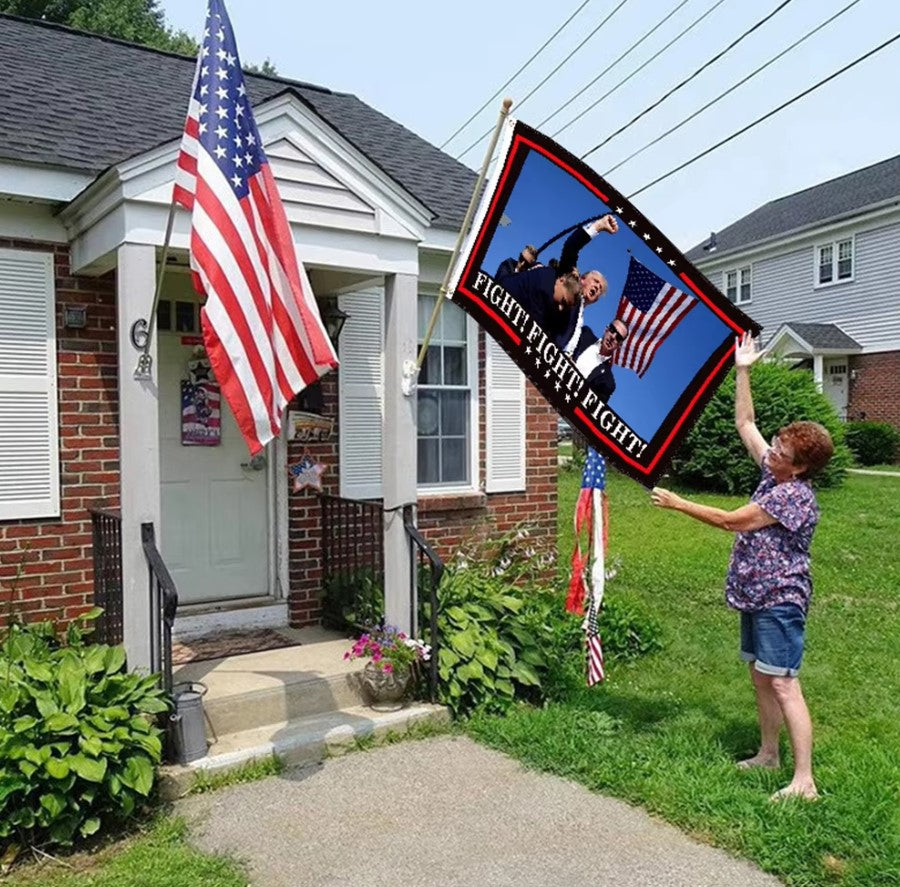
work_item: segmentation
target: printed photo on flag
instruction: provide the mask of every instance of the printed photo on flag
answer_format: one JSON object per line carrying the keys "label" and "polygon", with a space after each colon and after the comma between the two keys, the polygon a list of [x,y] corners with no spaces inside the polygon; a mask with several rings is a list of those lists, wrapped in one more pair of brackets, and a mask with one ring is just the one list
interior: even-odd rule
{"label": "printed photo on flag", "polygon": [[495,171],[486,188],[472,228],[452,274],[449,296],[485,327],[559,413],[622,471],[649,487],[653,486],[731,365],[735,337],[748,329],[758,334],[760,328],[721,294],[644,215],[598,174],[553,141],[519,121],[505,121]]}

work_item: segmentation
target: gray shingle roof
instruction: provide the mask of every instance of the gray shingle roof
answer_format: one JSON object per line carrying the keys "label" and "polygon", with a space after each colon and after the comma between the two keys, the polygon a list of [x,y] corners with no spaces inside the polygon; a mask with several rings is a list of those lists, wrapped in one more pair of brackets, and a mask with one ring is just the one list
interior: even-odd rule
{"label": "gray shingle roof", "polygon": [[893,199],[900,203],[900,155],[894,157],[787,196],[769,202],[720,231],[716,232],[716,252],[703,251],[701,243],[686,253],[688,259],[698,261],[708,258],[833,218],[852,214],[869,206]]}
{"label": "gray shingle roof", "polygon": [[[0,159],[49,165],[96,174],[116,163],[178,137],[183,126],[195,60],[61,27],[0,14],[0,57],[5,81],[0,92]],[[247,88],[254,105],[289,90],[385,172],[436,214],[436,224],[449,228],[460,225],[475,181],[475,173],[415,134],[353,96],[295,81],[247,74]]]}
{"label": "gray shingle roof", "polygon": [[859,350],[862,346],[857,341],[845,333],[836,325],[832,323],[805,323],[792,321],[784,325],[796,332],[805,342],[815,349]]}

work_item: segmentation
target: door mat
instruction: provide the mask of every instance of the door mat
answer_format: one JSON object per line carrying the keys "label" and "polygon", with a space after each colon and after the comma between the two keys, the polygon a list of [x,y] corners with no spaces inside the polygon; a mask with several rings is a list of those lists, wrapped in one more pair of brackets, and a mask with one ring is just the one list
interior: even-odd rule
{"label": "door mat", "polygon": [[191,662],[208,660],[299,645],[299,641],[289,638],[273,629],[255,629],[249,630],[222,632],[184,641],[172,641],[172,665],[181,665]]}

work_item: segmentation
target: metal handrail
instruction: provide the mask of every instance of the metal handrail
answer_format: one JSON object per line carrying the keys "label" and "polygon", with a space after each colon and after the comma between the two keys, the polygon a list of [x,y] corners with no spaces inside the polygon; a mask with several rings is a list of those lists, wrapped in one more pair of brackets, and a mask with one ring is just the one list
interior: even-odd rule
{"label": "metal handrail", "polygon": [[[438,676],[438,655],[440,643],[438,632],[438,610],[439,606],[437,592],[444,570],[444,563],[414,524],[412,506],[407,506],[404,510],[403,519],[406,533],[415,546],[429,561],[431,569],[431,579],[429,593],[430,601],[430,639],[431,643],[430,674],[430,688],[431,702],[435,701]],[[417,566],[414,550],[411,548],[411,584],[416,593],[411,595],[413,611],[416,612],[418,608],[417,579]],[[416,624],[413,618],[412,625]]]}
{"label": "metal handrail", "polygon": [[164,690],[171,696],[173,686],[172,645],[172,632],[178,605],[178,596],[177,589],[156,545],[154,527],[152,523],[141,523],[141,538],[143,550],[148,563],[150,575],[151,641],[151,670],[161,672]]}

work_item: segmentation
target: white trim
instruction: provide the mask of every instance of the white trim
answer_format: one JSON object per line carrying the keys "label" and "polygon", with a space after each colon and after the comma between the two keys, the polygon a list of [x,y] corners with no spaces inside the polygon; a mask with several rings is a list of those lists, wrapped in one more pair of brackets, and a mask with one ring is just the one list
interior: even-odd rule
{"label": "white trim", "polygon": [[33,201],[52,203],[69,202],[96,179],[96,175],[64,169],[6,160],[0,162],[0,194],[11,197],[24,198]]}
{"label": "white trim", "polygon": [[69,240],[65,228],[53,214],[50,206],[13,200],[2,200],[0,204],[0,236],[5,238],[66,244]]}
{"label": "white trim", "polygon": [[[736,274],[736,287],[735,291],[736,299],[732,304],[736,306],[743,306],[751,303],[753,296],[753,263],[742,263],[737,266],[723,269],[722,274],[722,292],[729,301],[728,296],[728,274]],[[743,283],[743,275],[746,270],[749,276],[750,296],[746,299],[741,299],[741,294]]]}
{"label": "white trim", "polygon": [[[828,288],[854,282],[856,266],[855,232],[849,236],[841,237],[837,239],[817,241],[813,247],[813,289],[819,289]],[[839,245],[848,241],[851,245],[851,272],[850,277],[838,278],[839,252]],[[831,269],[833,276],[831,280],[823,282],[819,279],[820,269],[819,254],[821,250],[828,247],[832,249]]]}

